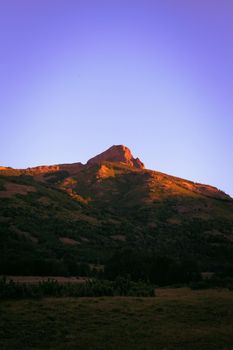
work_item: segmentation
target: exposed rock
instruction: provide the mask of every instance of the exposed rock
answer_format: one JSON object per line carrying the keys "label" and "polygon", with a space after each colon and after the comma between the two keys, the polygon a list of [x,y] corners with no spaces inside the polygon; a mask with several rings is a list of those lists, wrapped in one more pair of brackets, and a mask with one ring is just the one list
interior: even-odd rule
{"label": "exposed rock", "polygon": [[72,239],[68,237],[59,237],[59,239],[63,244],[73,246],[78,245],[81,243],[76,240]]}
{"label": "exposed rock", "polygon": [[72,163],[70,164],[64,164],[52,165],[48,166],[46,165],[29,168],[28,167],[25,171],[26,174],[30,174],[34,175],[43,174],[51,172],[65,171],[69,172],[70,175],[76,174],[78,171],[82,169],[83,165],[82,163]]}
{"label": "exposed rock", "polygon": [[0,166],[0,171],[7,170],[13,169],[10,167]]}
{"label": "exposed rock", "polygon": [[59,166],[57,165],[53,165],[49,166],[40,166],[29,168],[26,169],[25,172],[31,174],[29,173],[33,174],[37,174],[51,172],[55,172],[60,170]]}
{"label": "exposed rock", "polygon": [[130,150],[126,146],[122,145],[114,145],[107,150],[91,159],[86,163],[89,165],[100,164],[103,162],[112,162],[123,163],[131,167],[142,169],[144,169],[144,165],[140,160],[139,158],[134,158]]}
{"label": "exposed rock", "polygon": [[97,173],[96,178],[101,180],[102,179],[110,177],[114,177],[115,173],[114,175],[114,170],[110,169],[106,166],[105,165],[101,165],[100,168]]}

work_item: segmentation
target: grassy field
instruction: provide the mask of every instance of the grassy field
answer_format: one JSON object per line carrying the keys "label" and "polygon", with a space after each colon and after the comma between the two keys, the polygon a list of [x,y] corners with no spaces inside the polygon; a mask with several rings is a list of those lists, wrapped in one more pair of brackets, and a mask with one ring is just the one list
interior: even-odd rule
{"label": "grassy field", "polygon": [[55,349],[116,350],[120,349],[135,350],[170,350],[174,349],[185,350],[233,350],[233,292],[226,290],[216,290],[194,291],[184,288],[179,289],[158,289],[156,298],[105,297],[97,298],[73,298],[7,301],[0,302],[0,349],[4,350],[19,349]]}

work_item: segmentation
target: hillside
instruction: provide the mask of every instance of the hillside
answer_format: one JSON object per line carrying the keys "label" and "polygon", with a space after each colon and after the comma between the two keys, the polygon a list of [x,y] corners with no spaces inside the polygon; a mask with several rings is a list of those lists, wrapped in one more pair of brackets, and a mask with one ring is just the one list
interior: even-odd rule
{"label": "hillside", "polygon": [[88,161],[86,165],[79,163],[37,167],[25,169],[0,168],[0,273],[13,274],[85,274],[90,267],[98,269],[108,261],[117,251],[130,249],[145,255],[152,254],[169,257],[176,260],[192,260],[198,262],[201,271],[218,271],[233,266],[233,200],[223,192],[211,186],[197,183],[146,169],[141,161],[133,157],[128,147],[115,146]]}

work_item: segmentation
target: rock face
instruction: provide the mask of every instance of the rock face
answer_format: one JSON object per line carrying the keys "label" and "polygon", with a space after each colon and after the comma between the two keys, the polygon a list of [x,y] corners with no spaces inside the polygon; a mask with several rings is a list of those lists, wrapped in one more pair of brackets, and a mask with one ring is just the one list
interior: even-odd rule
{"label": "rock face", "polygon": [[34,167],[30,168],[25,169],[27,170],[21,170],[23,171],[27,174],[36,175],[40,174],[51,173],[61,171],[65,171],[69,172],[70,175],[76,174],[78,171],[82,169],[83,165],[82,163],[74,163],[70,164],[62,164],[46,166],[47,165]]}
{"label": "rock face", "polygon": [[40,174],[42,173],[55,172],[60,170],[60,166],[58,165],[52,165],[50,166],[44,165],[40,166],[34,167],[30,167],[25,170],[26,172],[27,173]]}
{"label": "rock face", "polygon": [[91,159],[87,162],[88,165],[101,164],[101,163],[106,161],[111,162],[123,163],[129,166],[134,168],[143,169],[145,168],[143,163],[141,162],[139,158],[134,158],[130,150],[126,146],[122,145],[114,145],[107,150]]}
{"label": "rock face", "polygon": [[13,168],[2,166],[0,166],[0,171],[12,169]]}

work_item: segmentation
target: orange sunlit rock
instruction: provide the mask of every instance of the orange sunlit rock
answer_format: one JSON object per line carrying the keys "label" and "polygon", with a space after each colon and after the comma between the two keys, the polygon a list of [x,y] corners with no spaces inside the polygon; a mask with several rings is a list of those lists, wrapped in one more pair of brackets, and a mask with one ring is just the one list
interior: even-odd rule
{"label": "orange sunlit rock", "polygon": [[101,163],[106,161],[108,162],[112,162],[123,163],[131,167],[142,169],[144,169],[145,168],[143,163],[141,162],[139,158],[134,158],[130,150],[126,146],[122,145],[114,145],[107,150],[100,154],[90,159],[87,164],[90,165],[97,164],[101,164]]}

